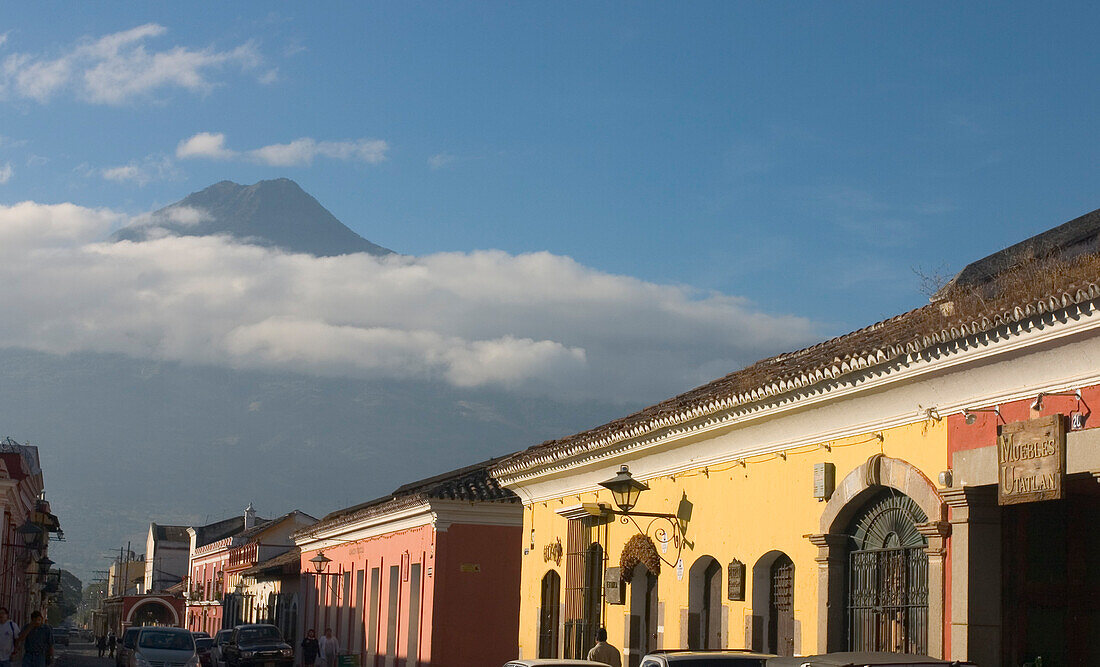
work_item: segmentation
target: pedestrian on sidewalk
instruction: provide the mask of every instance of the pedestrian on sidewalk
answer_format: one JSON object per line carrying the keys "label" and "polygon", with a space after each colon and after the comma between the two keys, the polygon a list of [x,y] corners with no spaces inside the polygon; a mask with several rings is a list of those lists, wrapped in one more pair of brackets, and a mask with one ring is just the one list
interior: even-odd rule
{"label": "pedestrian on sidewalk", "polygon": [[338,639],[334,636],[331,628],[326,628],[324,632],[324,636],[318,639],[319,651],[323,667],[335,667],[338,654],[340,650]]}
{"label": "pedestrian on sidewalk", "polygon": [[114,658],[116,649],[117,642],[117,638],[113,630],[110,630],[107,636],[107,644],[109,651],[109,657]]}
{"label": "pedestrian on sidewalk", "polygon": [[[320,652],[318,640],[314,629],[310,629],[301,644],[303,655],[303,667],[313,667],[319,653]],[[4,667],[2,664],[0,667]]]}
{"label": "pedestrian on sidewalk", "polygon": [[619,651],[607,642],[608,635],[606,629],[598,628],[596,635],[597,644],[588,652],[587,660],[603,663],[612,667],[621,667],[621,657]]}
{"label": "pedestrian on sidewalk", "polygon": [[107,638],[103,635],[99,635],[96,639],[96,645],[98,652],[98,657],[103,658],[106,652],[107,648]]}
{"label": "pedestrian on sidewalk", "polygon": [[22,667],[45,667],[52,659],[54,655],[53,636],[52,628],[46,624],[40,611],[35,610],[31,615],[31,623],[23,629],[18,638],[18,642],[24,649]]}
{"label": "pedestrian on sidewalk", "polygon": [[11,663],[15,652],[16,642],[19,636],[20,630],[19,626],[10,620],[9,613],[6,607],[0,607],[0,667],[11,667]]}

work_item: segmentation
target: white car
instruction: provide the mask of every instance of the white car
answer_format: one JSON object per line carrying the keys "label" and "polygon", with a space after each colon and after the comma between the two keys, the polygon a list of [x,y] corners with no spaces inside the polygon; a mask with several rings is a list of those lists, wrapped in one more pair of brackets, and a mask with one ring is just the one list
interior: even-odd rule
{"label": "white car", "polygon": [[141,628],[137,635],[134,648],[129,657],[129,667],[201,667],[192,633],[182,628],[150,626]]}
{"label": "white car", "polygon": [[598,667],[608,667],[603,663],[585,660],[559,659],[552,659],[534,659],[516,660],[506,663],[504,667]]}

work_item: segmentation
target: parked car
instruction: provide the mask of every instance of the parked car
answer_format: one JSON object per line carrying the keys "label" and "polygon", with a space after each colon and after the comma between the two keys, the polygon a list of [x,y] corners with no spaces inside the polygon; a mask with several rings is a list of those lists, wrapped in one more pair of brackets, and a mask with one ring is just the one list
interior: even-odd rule
{"label": "parked car", "polygon": [[199,658],[200,664],[204,667],[213,667],[211,652],[214,640],[208,637],[195,637],[196,652]]}
{"label": "parked car", "polygon": [[680,650],[671,649],[651,652],[643,657],[640,667],[765,667],[775,655],[735,649],[719,650]]}
{"label": "parked car", "polygon": [[580,667],[584,666],[591,667],[608,667],[602,663],[585,660],[557,659],[526,659],[524,660],[516,660],[506,663],[503,667]]}
{"label": "parked car", "polygon": [[135,648],[137,636],[142,627],[130,627],[125,630],[117,642],[115,658],[116,663],[116,667],[129,667],[129,655]]}
{"label": "parked car", "polygon": [[772,658],[767,661],[767,667],[892,667],[973,666],[972,662],[943,660],[921,655],[880,652],[838,652],[813,656]]}
{"label": "parked car", "polygon": [[192,634],[196,639],[203,638],[211,638],[210,634],[204,631],[193,631]]}
{"label": "parked car", "polygon": [[226,644],[231,640],[233,629],[224,629],[218,631],[213,638],[213,644],[211,650],[211,659],[214,667],[224,667],[225,661],[223,651]]}
{"label": "parked car", "polygon": [[53,643],[56,645],[70,646],[70,632],[68,628],[57,627],[52,629]]}
{"label": "parked car", "polygon": [[151,626],[140,628],[136,640],[136,644],[129,657],[129,667],[150,667],[154,665],[165,667],[199,667],[199,661],[196,651],[194,638],[190,632],[182,628]]}
{"label": "parked car", "polygon": [[266,624],[246,624],[234,627],[230,640],[222,648],[222,655],[227,667],[294,667],[294,649],[284,641],[277,626]]}

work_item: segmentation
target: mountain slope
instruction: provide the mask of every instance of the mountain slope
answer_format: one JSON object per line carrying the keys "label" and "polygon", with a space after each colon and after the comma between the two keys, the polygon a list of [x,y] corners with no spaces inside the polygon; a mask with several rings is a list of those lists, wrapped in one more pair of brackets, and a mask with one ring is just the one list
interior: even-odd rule
{"label": "mountain slope", "polygon": [[114,241],[140,241],[166,233],[183,236],[201,236],[217,234],[228,234],[244,242],[319,256],[330,256],[363,252],[378,256],[393,252],[361,237],[342,223],[294,181],[282,178],[245,186],[229,181],[222,181],[151,214],[148,220],[121,229],[110,238]]}

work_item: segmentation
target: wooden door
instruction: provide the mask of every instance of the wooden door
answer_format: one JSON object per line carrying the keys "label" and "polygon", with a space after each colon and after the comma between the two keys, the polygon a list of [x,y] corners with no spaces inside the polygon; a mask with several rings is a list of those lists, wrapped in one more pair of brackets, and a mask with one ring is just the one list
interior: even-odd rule
{"label": "wooden door", "polygon": [[781,554],[772,565],[770,576],[771,583],[769,615],[769,646],[772,651],[781,656],[794,656],[793,580],[794,576],[794,565],[790,558]]}

